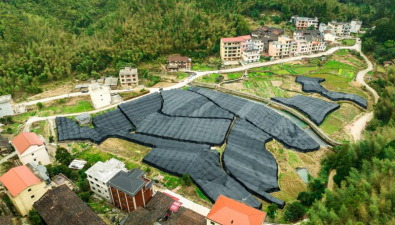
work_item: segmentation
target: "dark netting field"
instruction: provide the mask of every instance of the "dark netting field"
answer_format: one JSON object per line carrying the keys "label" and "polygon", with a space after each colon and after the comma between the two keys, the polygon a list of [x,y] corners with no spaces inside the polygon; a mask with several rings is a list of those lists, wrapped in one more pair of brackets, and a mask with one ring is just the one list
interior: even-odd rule
{"label": "dark netting field", "polygon": [[[110,137],[118,138],[153,148],[144,158],[143,162],[175,175],[189,174],[195,183],[210,200],[214,202],[217,198],[221,194],[245,203],[256,208],[260,208],[262,203],[252,195],[283,207],[285,203],[267,193],[279,190],[277,174],[278,170],[276,160],[265,148],[265,143],[275,138],[287,147],[304,152],[311,151],[319,148],[318,144],[305,132],[289,120],[263,105],[229,95],[203,89],[191,88],[191,91],[177,90],[154,93],[119,105],[117,109],[101,114],[93,118],[92,123],[95,128],[81,127],[72,119],[61,117],[56,118],[58,137],[59,141],[73,140],[77,141],[88,140],[98,144]],[[224,142],[228,143],[224,152],[222,166],[220,162],[220,154],[214,150],[210,150],[211,146],[221,146]]]}
{"label": "dark netting field", "polygon": [[289,98],[283,98],[275,97],[270,100],[272,100],[296,109],[301,112],[307,115],[310,120],[314,122],[318,126],[322,124],[326,117],[328,115],[332,112],[340,108],[340,105],[330,102],[325,101],[317,98],[309,97],[301,95],[299,95]]}
{"label": "dark netting field", "polygon": [[172,116],[190,117],[211,118],[220,118],[233,119],[234,115],[216,105],[211,101],[205,97],[196,93],[182,90],[174,89],[176,90],[163,91],[161,93],[164,102],[162,112],[167,115]]}
{"label": "dark netting field", "polygon": [[302,85],[302,89],[304,92],[311,93],[317,93],[333,101],[342,101],[340,100],[348,101],[352,102],[366,109],[367,107],[367,100],[362,97],[358,95],[346,93],[337,92],[333,92],[329,91],[323,87],[320,83],[324,82],[326,80],[323,78],[318,78],[310,77],[298,76],[295,81],[301,84]]}
{"label": "dark netting field", "polygon": [[195,87],[193,87],[188,90],[201,94],[206,97],[221,107],[231,112],[237,116],[248,121],[260,129],[273,137],[287,147],[298,151],[305,152],[311,151],[319,149],[319,144],[315,141],[300,128],[295,124],[285,117],[279,114],[273,110],[263,105],[244,99],[223,93]]}

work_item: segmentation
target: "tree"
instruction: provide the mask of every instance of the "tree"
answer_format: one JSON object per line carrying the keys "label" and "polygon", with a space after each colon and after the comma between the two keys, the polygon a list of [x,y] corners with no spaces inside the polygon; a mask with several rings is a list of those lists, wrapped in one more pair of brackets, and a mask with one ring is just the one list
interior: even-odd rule
{"label": "tree", "polygon": [[296,201],[291,204],[288,204],[286,208],[285,207],[284,218],[285,220],[291,222],[297,221],[301,219],[305,214],[305,209],[303,205],[297,201]]}
{"label": "tree", "polygon": [[276,213],[278,209],[278,205],[273,203],[269,205],[267,211],[267,215],[270,217],[268,218],[274,219],[276,215]]}
{"label": "tree", "polygon": [[56,151],[55,159],[62,164],[67,166],[71,163],[74,158],[73,157],[65,148],[59,147]]}
{"label": "tree", "polygon": [[44,104],[40,102],[39,101],[36,105],[39,111],[40,110],[44,108]]}
{"label": "tree", "polygon": [[37,210],[33,209],[31,210],[30,210],[28,215],[29,221],[30,221],[32,225],[42,225],[46,224],[44,222],[38,213]]}
{"label": "tree", "polygon": [[187,186],[188,186],[192,185],[193,181],[192,183],[192,179],[190,175],[188,174],[183,174],[181,180],[182,185]]}

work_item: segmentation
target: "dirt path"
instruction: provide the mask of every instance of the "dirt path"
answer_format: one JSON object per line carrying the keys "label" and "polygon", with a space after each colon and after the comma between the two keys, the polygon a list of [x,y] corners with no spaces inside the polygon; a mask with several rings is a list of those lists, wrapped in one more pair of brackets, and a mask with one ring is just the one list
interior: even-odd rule
{"label": "dirt path", "polygon": [[327,187],[331,192],[333,189],[334,184],[333,177],[335,176],[337,172],[336,170],[332,170],[329,175]]}
{"label": "dirt path", "polygon": [[361,140],[362,136],[362,133],[366,126],[368,122],[372,119],[373,119],[373,112],[369,112],[364,114],[355,121],[352,123],[346,126],[345,128],[348,133],[350,133],[354,140],[355,141]]}

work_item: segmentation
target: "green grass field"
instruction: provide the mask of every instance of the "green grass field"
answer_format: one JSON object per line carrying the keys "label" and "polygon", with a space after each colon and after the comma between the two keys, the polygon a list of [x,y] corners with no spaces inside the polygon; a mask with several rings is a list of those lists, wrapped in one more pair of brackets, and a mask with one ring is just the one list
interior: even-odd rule
{"label": "green grass field", "polygon": [[184,72],[177,72],[177,76],[176,79],[178,80],[182,80],[189,76],[190,75]]}
{"label": "green grass field", "polygon": [[52,111],[54,115],[55,114],[66,114],[77,113],[81,112],[90,111],[94,109],[91,104],[90,101],[84,100],[80,101],[78,101],[77,105],[67,106],[61,104],[57,104],[56,106],[45,107],[40,111],[41,113],[50,112]]}
{"label": "green grass field", "polygon": [[233,80],[241,78],[243,75],[243,73],[241,72],[239,73],[233,73],[227,74],[228,80]]}
{"label": "green grass field", "polygon": [[351,46],[355,45],[356,41],[355,39],[343,39],[345,40],[341,40],[341,42],[342,44],[347,46]]}
{"label": "green grass field", "polygon": [[209,74],[211,75],[202,76],[202,77],[198,79],[198,81],[206,83],[215,83],[217,78],[218,78],[219,74]]}
{"label": "green grass field", "polygon": [[199,63],[194,63],[191,69],[191,70],[198,71],[207,71],[216,70],[216,68],[206,65],[203,65]]}

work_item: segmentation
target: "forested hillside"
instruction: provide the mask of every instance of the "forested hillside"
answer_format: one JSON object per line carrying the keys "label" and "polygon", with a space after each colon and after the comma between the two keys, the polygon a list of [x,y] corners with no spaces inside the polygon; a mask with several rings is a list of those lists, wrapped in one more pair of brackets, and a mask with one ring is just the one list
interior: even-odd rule
{"label": "forested hillside", "polygon": [[252,0],[224,0],[220,1],[204,0],[162,0],[158,1],[142,0],[62,0],[58,1],[44,0],[37,1],[29,0],[2,0],[0,6],[0,94],[19,92],[37,93],[41,91],[40,84],[53,80],[73,76],[83,79],[105,75],[115,75],[118,68],[128,63],[136,65],[143,61],[163,60],[163,56],[173,53],[181,53],[200,61],[207,56],[218,53],[220,37],[247,34],[250,28],[247,19],[263,26],[271,17],[270,11],[279,13],[271,19],[277,22],[289,20],[291,15],[319,16],[323,22],[331,19],[346,20],[356,17],[363,19],[365,23],[374,23],[376,8],[352,4],[340,4],[336,0],[318,1],[306,1],[272,0],[268,1]]}

